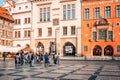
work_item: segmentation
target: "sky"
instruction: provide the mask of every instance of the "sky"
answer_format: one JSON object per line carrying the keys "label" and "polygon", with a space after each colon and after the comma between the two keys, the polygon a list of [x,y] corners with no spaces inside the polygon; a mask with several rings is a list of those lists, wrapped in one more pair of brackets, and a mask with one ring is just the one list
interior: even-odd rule
{"label": "sky", "polygon": [[[2,5],[5,0],[0,0],[0,6],[2,6]],[[18,0],[14,0],[12,1],[16,1]]]}

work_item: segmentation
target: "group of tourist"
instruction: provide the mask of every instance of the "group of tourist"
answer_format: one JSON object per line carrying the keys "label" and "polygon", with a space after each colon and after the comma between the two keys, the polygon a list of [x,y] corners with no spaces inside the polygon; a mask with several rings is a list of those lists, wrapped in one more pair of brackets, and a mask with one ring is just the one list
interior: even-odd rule
{"label": "group of tourist", "polygon": [[24,64],[29,64],[30,66],[31,67],[32,67],[34,63],[39,64],[45,63],[44,64],[45,67],[51,65],[52,61],[54,64],[59,64],[60,58],[60,53],[56,54],[50,54],[46,52],[45,54],[39,54],[41,53],[37,54],[34,54],[32,51],[24,53],[23,51],[19,51],[21,52],[17,52],[15,58],[15,64],[17,65],[21,65],[22,66]]}

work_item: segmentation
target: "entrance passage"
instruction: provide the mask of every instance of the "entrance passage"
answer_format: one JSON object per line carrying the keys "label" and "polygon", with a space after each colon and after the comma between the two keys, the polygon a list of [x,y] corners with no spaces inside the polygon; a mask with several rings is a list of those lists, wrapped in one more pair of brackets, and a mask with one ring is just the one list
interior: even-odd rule
{"label": "entrance passage", "polygon": [[37,48],[37,52],[40,54],[44,54],[44,47],[42,43],[40,42],[39,41]]}
{"label": "entrance passage", "polygon": [[113,47],[109,45],[110,46],[106,46],[104,49],[104,55],[107,56],[113,56],[114,52]]}
{"label": "entrance passage", "polygon": [[93,50],[93,56],[101,56],[102,54],[102,48],[100,46],[96,45]]}
{"label": "entrance passage", "polygon": [[70,42],[66,42],[64,46],[63,47],[63,55],[66,56],[75,56],[76,52],[76,49],[74,45]]}

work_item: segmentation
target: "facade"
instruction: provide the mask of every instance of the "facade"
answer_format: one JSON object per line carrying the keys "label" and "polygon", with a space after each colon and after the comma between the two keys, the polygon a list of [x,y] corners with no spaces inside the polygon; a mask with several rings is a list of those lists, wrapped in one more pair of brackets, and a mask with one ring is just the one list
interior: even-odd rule
{"label": "facade", "polygon": [[120,55],[120,0],[83,0],[82,5],[82,55],[87,56],[98,56],[103,57],[112,56],[116,56]]}
{"label": "facade", "polygon": [[14,19],[13,18],[8,11],[9,10],[4,9],[6,8],[0,7],[0,48],[6,46],[12,46],[13,44],[13,35],[12,37],[13,31]]}
{"label": "facade", "polygon": [[34,35],[32,39],[32,43],[31,47],[34,48],[35,52],[43,53],[47,52],[52,54],[57,53],[61,53],[61,55],[67,56],[71,56],[80,55],[81,51],[81,5],[80,0],[34,0],[33,9],[33,19],[32,28]]}
{"label": "facade", "polygon": [[25,47],[27,43],[28,44],[30,45],[31,35],[31,3],[27,1],[29,0],[17,0],[16,5],[16,7],[15,8],[11,8],[11,6],[9,4],[5,3],[3,7],[4,7],[9,10],[9,11],[12,15],[14,19],[14,23],[16,24],[14,24],[13,37],[13,46]]}

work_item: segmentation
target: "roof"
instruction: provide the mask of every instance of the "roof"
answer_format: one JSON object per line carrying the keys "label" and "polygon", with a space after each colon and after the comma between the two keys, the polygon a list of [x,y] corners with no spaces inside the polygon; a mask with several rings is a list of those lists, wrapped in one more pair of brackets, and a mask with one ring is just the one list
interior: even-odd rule
{"label": "roof", "polygon": [[2,7],[0,7],[0,17],[10,21],[14,22],[14,19],[13,18],[10,14],[8,10]]}

